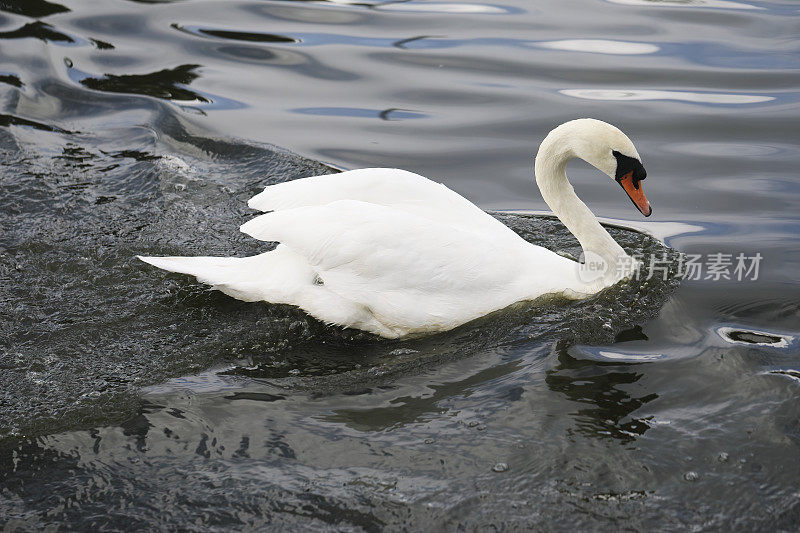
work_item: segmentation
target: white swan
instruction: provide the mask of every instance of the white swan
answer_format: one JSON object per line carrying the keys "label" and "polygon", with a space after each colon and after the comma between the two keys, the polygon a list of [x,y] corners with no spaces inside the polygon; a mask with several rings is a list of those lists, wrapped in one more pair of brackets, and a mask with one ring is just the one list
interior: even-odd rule
{"label": "white swan", "polygon": [[539,246],[526,242],[509,228],[455,192],[418,174],[396,169],[360,169],[333,175],[315,176],[269,186],[247,203],[251,208],[270,212],[251,219],[239,229],[259,240],[281,242],[275,250],[251,257],[138,257],[143,261],[165,270],[192,275],[228,295],[244,301],[264,301],[294,305],[326,323],[365,330],[389,338],[448,330],[519,301],[531,300],[545,294],[560,293],[573,299],[589,296],[625,277],[615,264],[632,261],[576,195],[565,174],[566,162],[578,156],[620,183],[640,211],[647,217],[652,211],[639,183],[647,176],[633,143],[616,127],[591,118],[569,121],[551,131],[541,144],[535,163],[535,179],[547,204],[581,244],[585,256],[603,264],[597,277],[590,275],[580,264]]}

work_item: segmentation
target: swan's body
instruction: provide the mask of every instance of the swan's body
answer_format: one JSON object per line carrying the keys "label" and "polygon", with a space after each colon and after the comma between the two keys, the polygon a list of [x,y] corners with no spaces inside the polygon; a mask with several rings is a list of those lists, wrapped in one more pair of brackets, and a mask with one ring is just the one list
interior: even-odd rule
{"label": "swan's body", "polygon": [[240,230],[258,239],[282,243],[274,250],[248,258],[196,257],[140,257],[145,261],[164,270],[194,275],[198,280],[240,300],[291,304],[328,323],[365,330],[389,338],[448,330],[511,304],[554,292],[580,299],[619,281],[623,276],[613,265],[628,257],[575,194],[564,173],[567,160],[580,156],[612,176],[619,173],[619,153],[628,160],[640,160],[631,142],[618,129],[599,121],[584,118],[557,127],[543,142],[536,160],[536,178],[545,201],[578,239],[586,254],[595,254],[610,266],[602,276],[587,282],[579,273],[578,264],[549,250],[526,242],[509,228],[450,189],[411,172],[394,169],[360,169],[333,175],[310,177],[270,186],[249,201],[249,207],[268,212],[245,223]]}

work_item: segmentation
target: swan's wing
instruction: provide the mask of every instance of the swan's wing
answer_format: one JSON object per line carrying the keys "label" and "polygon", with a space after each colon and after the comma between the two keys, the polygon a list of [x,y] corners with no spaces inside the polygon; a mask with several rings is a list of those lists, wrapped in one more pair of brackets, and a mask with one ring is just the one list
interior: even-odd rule
{"label": "swan's wing", "polygon": [[430,219],[457,229],[493,238],[513,241],[519,238],[513,231],[460,195],[442,184],[434,182],[420,175],[400,169],[380,168],[371,168],[348,171],[336,174],[309,177],[268,186],[264,191],[250,199],[247,206],[262,211],[277,211],[299,207],[324,205],[341,200],[356,200],[393,208]]}
{"label": "swan's wing", "polygon": [[449,328],[510,304],[519,299],[526,258],[524,251],[396,208],[349,200],[344,200],[321,206],[308,206],[261,215],[243,225],[240,230],[258,239],[281,242],[303,257],[318,274],[327,289],[366,308],[383,324],[401,334]]}

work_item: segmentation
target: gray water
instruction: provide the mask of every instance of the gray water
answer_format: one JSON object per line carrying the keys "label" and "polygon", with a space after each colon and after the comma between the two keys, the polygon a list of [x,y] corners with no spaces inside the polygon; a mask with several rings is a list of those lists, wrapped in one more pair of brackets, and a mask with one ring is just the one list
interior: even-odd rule
{"label": "gray water", "polygon": [[[10,530],[288,529],[379,530],[472,529],[796,530],[800,521],[799,155],[800,10],[791,2],[589,0],[566,3],[210,1],[158,2],[0,1],[0,525]],[[496,216],[531,242],[577,256],[578,244],[547,212],[532,180],[533,153],[543,136],[557,124],[586,115],[617,124],[635,141],[649,175],[644,185],[655,215],[644,221],[615,184],[582,163],[568,166],[575,189],[630,253],[663,258],[665,274],[624,283],[581,303],[552,298],[521,304],[441,335],[395,342],[320,324],[292,307],[238,302],[182,276],[165,274],[135,260],[134,255],[248,255],[266,248],[236,231],[252,214],[245,201],[267,184],[349,168],[396,165],[442,181]],[[681,256],[761,253],[758,279],[681,279]]]}

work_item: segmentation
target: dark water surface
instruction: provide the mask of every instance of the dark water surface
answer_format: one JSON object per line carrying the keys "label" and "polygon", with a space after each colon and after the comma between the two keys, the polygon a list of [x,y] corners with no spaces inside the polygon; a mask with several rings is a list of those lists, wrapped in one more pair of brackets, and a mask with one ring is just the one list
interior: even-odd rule
{"label": "dark water surface", "polygon": [[[797,3],[726,0],[519,2],[138,1],[0,0],[0,526],[10,530],[278,529],[391,530],[475,529],[796,530],[800,525],[800,51]],[[619,224],[612,232],[628,251],[664,257],[667,275],[623,284],[582,303],[551,299],[506,310],[445,334],[397,343],[324,326],[291,307],[240,303],[181,276],[165,274],[135,260],[134,255],[248,255],[265,248],[236,230],[252,214],[245,201],[267,184],[342,168],[397,165],[438,179],[491,211],[531,241],[576,255],[577,243],[556,220],[530,213],[546,209],[532,181],[533,154],[544,135],[557,124],[584,115],[615,123],[631,136],[644,159],[654,216],[644,222],[614,184],[583,164],[569,165],[575,188],[595,213]],[[762,254],[758,280],[680,279],[678,253],[632,228],[643,230],[684,254]]]}

